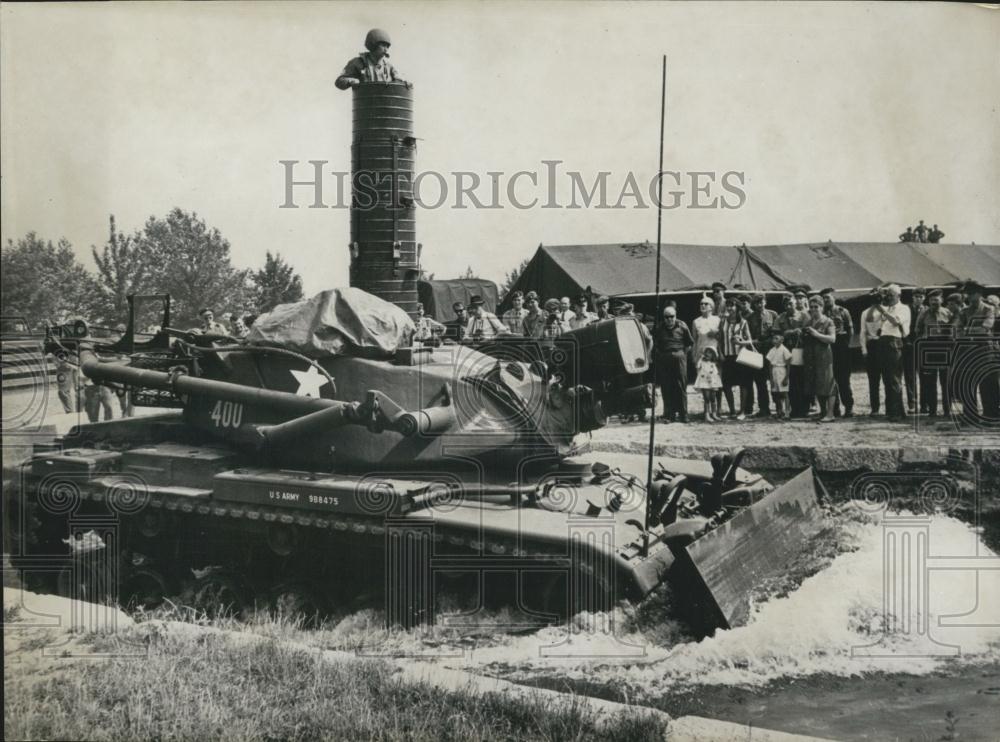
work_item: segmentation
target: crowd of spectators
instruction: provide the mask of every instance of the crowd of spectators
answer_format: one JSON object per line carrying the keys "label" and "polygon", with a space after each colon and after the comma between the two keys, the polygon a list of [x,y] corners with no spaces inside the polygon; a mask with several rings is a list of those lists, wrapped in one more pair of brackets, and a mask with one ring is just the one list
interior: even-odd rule
{"label": "crowd of spectators", "polygon": [[[851,385],[851,348],[856,329],[851,313],[837,302],[833,288],[811,293],[803,288],[784,294],[781,313],[766,308],[764,292],[729,294],[721,282],[701,298],[699,315],[688,325],[677,317],[676,307],[669,301],[654,340],[654,374],[662,394],[664,422],[688,422],[687,395],[689,360],[697,370],[694,387],[704,398],[704,421],[715,422],[723,419],[723,398],[731,418],[814,418],[824,423],[853,416],[854,401]],[[965,421],[1000,421],[1000,323],[994,322],[1000,307],[1000,297],[989,295],[980,284],[971,281],[946,296],[942,289],[913,288],[910,305],[902,303],[900,286],[888,283],[871,291],[871,305],[862,311],[858,339],[869,383],[870,416],[884,413],[888,421],[903,421],[914,415],[937,416],[953,414],[953,402],[959,402]]]}
{"label": "crowd of spectators", "polygon": [[[510,296],[510,309],[498,317],[486,309],[480,296],[454,305],[455,319],[442,325],[429,319],[418,321],[418,339],[440,337],[459,342],[477,342],[505,336],[549,338],[612,316],[630,315],[645,319],[654,355],[653,376],[663,399],[663,421],[688,423],[688,386],[702,396],[705,422],[747,418],[814,419],[825,423],[854,416],[855,401],[851,385],[853,349],[859,346],[869,384],[870,415],[901,422],[915,415],[952,415],[956,402],[967,419],[1000,420],[1000,323],[995,322],[1000,300],[972,280],[958,290],[913,288],[909,304],[901,302],[902,289],[892,283],[875,288],[857,326],[851,312],[838,302],[832,287],[816,292],[802,286],[781,295],[781,312],[767,308],[763,291],[732,291],[719,282],[700,298],[698,314],[686,322],[678,316],[677,303],[668,299],[657,327],[622,300],[611,311],[611,300],[604,295],[590,301],[586,295],[541,301],[535,291]],[[635,416],[644,420],[649,407]]]}

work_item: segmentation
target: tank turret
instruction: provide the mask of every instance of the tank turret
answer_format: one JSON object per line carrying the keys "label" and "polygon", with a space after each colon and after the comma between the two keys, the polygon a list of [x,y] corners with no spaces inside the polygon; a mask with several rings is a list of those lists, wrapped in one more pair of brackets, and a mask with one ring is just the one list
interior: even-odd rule
{"label": "tank turret", "polygon": [[609,608],[617,598],[640,600],[668,578],[680,593],[675,603],[706,630],[744,621],[752,588],[785,567],[821,522],[812,474],[808,470],[777,490],[740,468],[740,454],[695,461],[660,458],[649,482],[643,456],[588,456],[584,434],[603,425],[616,399],[642,384],[649,367],[648,335],[635,317],[610,318],[550,339],[524,339],[483,344],[413,342],[420,248],[414,231],[412,87],[402,82],[354,82],[353,197],[351,216],[351,284],[259,316],[245,340],[171,329],[169,297],[162,296],[164,319],[155,336],[137,334],[133,299],[126,333],[116,342],[97,340],[81,327],[55,328],[48,337],[49,350],[78,357],[82,372],[93,381],[131,395],[134,405],[164,407],[162,415],[78,426],[53,446],[40,447],[23,468],[22,523],[35,524],[12,560],[29,580],[61,575],[61,589],[81,598],[147,602],[184,593],[206,608],[270,599],[318,608],[351,592],[385,586],[387,620],[407,624],[434,619],[434,586],[457,574],[473,575],[476,588],[499,593],[538,620]]}

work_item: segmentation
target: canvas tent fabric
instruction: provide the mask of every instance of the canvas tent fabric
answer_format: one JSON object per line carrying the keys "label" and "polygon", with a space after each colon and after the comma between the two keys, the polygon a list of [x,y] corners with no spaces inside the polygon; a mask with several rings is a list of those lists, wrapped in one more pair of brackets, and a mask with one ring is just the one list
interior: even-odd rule
{"label": "canvas tent fabric", "polygon": [[481,296],[488,311],[495,312],[498,302],[498,286],[490,280],[474,278],[475,279],[421,280],[417,285],[419,300],[424,306],[425,314],[440,322],[450,321],[455,317],[452,308],[455,302],[459,301],[467,305],[473,295]]}
{"label": "canvas tent fabric", "polygon": [[254,321],[247,339],[250,344],[280,347],[296,351],[315,358],[343,355],[380,359],[390,358],[399,348],[409,346],[415,327],[407,313],[397,306],[357,288],[344,288],[324,291],[305,301],[279,305],[272,311],[261,315]]}
{"label": "canvas tent fabric", "polygon": [[[767,292],[781,291],[790,286],[805,285],[817,290],[828,287],[842,291],[861,292],[892,281],[903,286],[944,286],[975,278],[989,287],[1000,287],[1000,246],[897,243],[843,243],[827,242],[782,245],[730,246],[663,245],[661,252],[661,291],[668,293],[705,289],[715,281]],[[512,288],[538,291],[545,298],[577,295],[589,289],[596,295],[637,298],[653,294],[656,264],[656,245],[645,242],[591,245],[541,246]]]}

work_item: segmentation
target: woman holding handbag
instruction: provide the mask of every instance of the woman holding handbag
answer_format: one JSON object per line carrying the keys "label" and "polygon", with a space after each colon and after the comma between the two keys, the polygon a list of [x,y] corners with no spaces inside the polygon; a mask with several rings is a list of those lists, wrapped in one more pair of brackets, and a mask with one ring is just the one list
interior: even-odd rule
{"label": "woman holding handbag", "polygon": [[837,393],[833,370],[833,347],[836,337],[835,325],[833,319],[823,314],[823,300],[818,296],[814,296],[809,299],[809,318],[802,332],[802,341],[806,394],[818,397],[821,413],[820,422],[831,422],[835,419],[833,413],[834,405]]}
{"label": "woman holding handbag", "polygon": [[753,382],[747,370],[735,361],[741,349],[752,345],[748,323],[738,308],[735,297],[725,297],[725,314],[720,327],[720,353],[722,360],[722,393],[725,397],[729,410],[730,416],[736,415],[732,386],[739,386],[741,391],[741,412],[737,417],[738,421],[745,419],[745,409],[750,398],[748,386]]}

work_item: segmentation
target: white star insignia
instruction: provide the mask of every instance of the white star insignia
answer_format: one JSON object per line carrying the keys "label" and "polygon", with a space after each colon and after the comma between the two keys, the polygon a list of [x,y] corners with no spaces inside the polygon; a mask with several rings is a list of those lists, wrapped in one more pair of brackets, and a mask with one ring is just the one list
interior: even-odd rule
{"label": "white star insignia", "polygon": [[289,370],[295,378],[299,385],[295,394],[301,396],[320,398],[320,390],[321,387],[329,383],[327,379],[321,375],[315,366],[309,366],[308,371],[302,371],[291,369]]}

